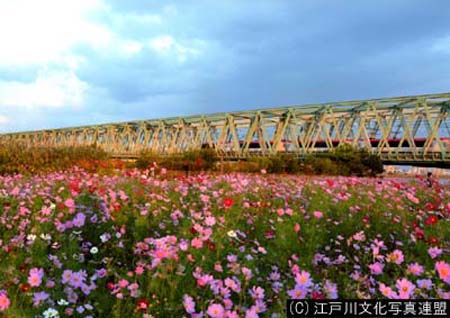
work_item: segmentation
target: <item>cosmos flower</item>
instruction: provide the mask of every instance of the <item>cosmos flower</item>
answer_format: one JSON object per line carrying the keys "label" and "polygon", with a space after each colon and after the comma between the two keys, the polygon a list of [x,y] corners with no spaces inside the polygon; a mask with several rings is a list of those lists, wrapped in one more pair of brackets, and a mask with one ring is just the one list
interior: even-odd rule
{"label": "cosmos flower", "polygon": [[0,290],[0,311],[4,311],[8,309],[10,305],[10,300],[6,291],[4,290]]}
{"label": "cosmos flower", "polygon": [[409,299],[413,293],[415,288],[415,285],[405,278],[403,278],[396,281],[396,287],[398,288],[399,292],[399,298],[402,299]]}
{"label": "cosmos flower", "polygon": [[32,268],[29,273],[28,279],[28,283],[33,287],[37,287],[41,285],[43,276],[44,276],[44,270],[41,268]]}
{"label": "cosmos flower", "polygon": [[33,294],[33,306],[37,307],[38,306],[42,304],[45,300],[49,298],[49,294],[48,294],[45,292],[41,291]]}
{"label": "cosmos flower", "polygon": [[418,276],[422,275],[424,271],[424,267],[416,262],[417,263],[412,263],[408,265],[408,272],[416,276]]}
{"label": "cosmos flower", "polygon": [[432,259],[439,257],[441,254],[442,256],[443,250],[437,247],[431,247],[428,249],[428,253]]}
{"label": "cosmos flower", "polygon": [[450,264],[449,264],[444,261],[440,261],[435,263],[435,268],[439,275],[440,279],[450,285]]}
{"label": "cosmos flower", "polygon": [[224,312],[224,308],[222,305],[214,303],[213,303],[208,306],[207,313],[211,318],[223,318]]}
{"label": "cosmos flower", "polygon": [[303,270],[295,275],[295,280],[298,285],[305,288],[312,286],[312,281],[311,276],[309,272]]}
{"label": "cosmos flower", "polygon": [[192,297],[186,294],[183,297],[183,305],[187,313],[191,314],[195,312],[195,302],[194,302]]}
{"label": "cosmos flower", "polygon": [[382,263],[378,262],[372,264],[370,264],[369,267],[372,275],[379,275],[383,273],[383,269],[384,265]]}
{"label": "cosmos flower", "polygon": [[398,265],[402,264],[404,260],[404,255],[402,251],[397,249],[391,253],[387,255],[386,260],[388,262],[394,263]]}

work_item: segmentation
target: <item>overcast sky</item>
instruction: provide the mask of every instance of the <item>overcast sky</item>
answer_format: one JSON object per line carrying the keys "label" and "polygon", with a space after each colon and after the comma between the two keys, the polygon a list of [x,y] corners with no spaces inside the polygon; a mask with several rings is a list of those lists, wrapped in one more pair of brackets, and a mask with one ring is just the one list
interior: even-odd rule
{"label": "overcast sky", "polygon": [[173,116],[345,100],[445,92],[450,92],[450,0],[327,1],[274,0],[208,1],[84,0],[0,0],[0,132],[16,131]]}

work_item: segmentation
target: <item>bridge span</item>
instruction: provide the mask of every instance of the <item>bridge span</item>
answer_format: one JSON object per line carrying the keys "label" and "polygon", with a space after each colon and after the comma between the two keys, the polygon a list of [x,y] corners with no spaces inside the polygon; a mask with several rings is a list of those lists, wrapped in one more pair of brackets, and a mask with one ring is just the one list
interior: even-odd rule
{"label": "bridge span", "polygon": [[132,158],[138,156],[141,151],[148,150],[164,156],[207,147],[214,149],[222,157],[232,159],[272,155],[278,153],[290,153],[301,157],[315,152],[328,151],[342,144],[350,144],[356,147],[363,147],[380,156],[385,163],[422,165],[450,167],[450,93],[399,97],[282,107],[203,115],[142,120],[85,126],[10,133],[0,135],[0,142],[19,142],[26,146],[51,146],[96,145],[111,153],[113,157]]}

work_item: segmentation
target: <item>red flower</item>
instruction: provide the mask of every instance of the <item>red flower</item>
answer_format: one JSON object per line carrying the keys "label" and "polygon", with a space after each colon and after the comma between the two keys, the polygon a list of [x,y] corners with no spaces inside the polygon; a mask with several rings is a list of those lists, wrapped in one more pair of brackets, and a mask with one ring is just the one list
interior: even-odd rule
{"label": "red flower", "polygon": [[319,299],[321,300],[326,298],[325,295],[322,294],[314,291],[312,293],[312,299]]}
{"label": "red flower", "polygon": [[88,189],[90,193],[94,193],[95,192],[97,187],[94,185],[90,185]]}
{"label": "red flower", "polygon": [[79,182],[78,180],[74,180],[69,183],[69,188],[72,192],[79,193],[81,192],[80,185],[79,187]]}
{"label": "red flower", "polygon": [[432,244],[436,244],[440,241],[435,237],[430,237],[428,240],[429,243]]}
{"label": "red flower", "polygon": [[370,217],[366,215],[366,217],[365,215],[362,219],[362,221],[364,224],[368,224],[370,220]]}
{"label": "red flower", "polygon": [[108,282],[106,285],[106,287],[110,290],[114,289],[115,285],[113,282]]}
{"label": "red flower", "polygon": [[113,207],[115,212],[116,210],[116,212],[120,211],[121,208],[119,203],[118,202],[114,202]]}
{"label": "red flower", "polygon": [[425,232],[421,229],[417,227],[415,229],[415,237],[416,235],[417,239],[422,240],[425,238],[424,233]]}
{"label": "red flower", "polygon": [[148,307],[148,301],[144,298],[142,298],[138,300],[136,305],[136,309],[138,310],[145,311]]}
{"label": "red flower", "polygon": [[268,230],[267,232],[266,230],[265,237],[268,239],[273,239],[275,236],[275,234],[273,230]]}
{"label": "red flower", "polygon": [[425,204],[425,208],[430,211],[434,210],[436,207],[433,203],[428,202]]}
{"label": "red flower", "polygon": [[27,264],[23,263],[25,264],[22,264],[19,268],[19,269],[23,274],[25,272],[27,268]]}
{"label": "red flower", "polygon": [[225,208],[230,208],[233,204],[233,199],[229,197],[228,197],[226,198],[225,198],[223,203],[224,203]]}
{"label": "red flower", "polygon": [[28,292],[31,288],[32,287],[28,284],[21,284],[20,287],[21,291],[25,293],[26,292]]}
{"label": "red flower", "polygon": [[207,246],[210,251],[214,251],[215,249],[215,245],[212,241],[208,240],[206,241],[207,245]]}
{"label": "red flower", "polygon": [[428,217],[425,222],[427,225],[431,225],[435,224],[439,221],[438,218],[434,215],[432,215]]}

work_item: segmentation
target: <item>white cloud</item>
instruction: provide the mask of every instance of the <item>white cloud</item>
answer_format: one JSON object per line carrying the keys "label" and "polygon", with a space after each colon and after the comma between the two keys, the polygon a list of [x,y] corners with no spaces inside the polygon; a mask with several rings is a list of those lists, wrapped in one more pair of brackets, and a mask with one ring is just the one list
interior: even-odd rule
{"label": "white cloud", "polygon": [[185,46],[176,41],[172,36],[168,35],[161,35],[150,40],[149,45],[152,50],[159,54],[174,54],[180,62],[186,61],[190,57],[194,57],[200,55],[201,51],[197,48]]}
{"label": "white cloud", "polygon": [[2,115],[0,115],[0,125],[2,124],[6,124],[10,122],[10,118],[6,116]]}
{"label": "white cloud", "polygon": [[138,53],[143,49],[144,45],[141,43],[137,41],[122,41],[122,42],[119,46],[122,54],[127,57],[134,55]]}
{"label": "white cloud", "polygon": [[61,72],[52,72],[44,74],[40,74],[33,82],[27,83],[12,81],[0,81],[0,105],[3,106],[32,108],[37,107],[79,107],[83,105],[85,93],[88,88],[88,84],[82,81],[71,71],[63,71]]}
{"label": "white cloud", "polygon": [[161,24],[163,20],[161,16],[156,14],[143,14],[130,13],[126,14],[114,15],[113,18],[114,23],[121,27],[128,26],[126,25],[133,24],[142,24],[147,25],[152,24],[157,25]]}
{"label": "white cloud", "polygon": [[88,19],[88,14],[108,8],[99,0],[79,0],[75,1],[65,0],[17,0],[13,1],[0,1],[0,56],[0,64],[8,65],[31,64],[39,64],[57,61],[63,58],[74,45],[81,43],[86,43],[96,48],[108,45],[111,38],[111,33],[109,29]]}
{"label": "white cloud", "polygon": [[150,42],[150,47],[156,51],[161,52],[166,51],[170,49],[175,45],[175,41],[174,40],[171,36],[165,35],[164,36],[160,36],[152,39]]}

